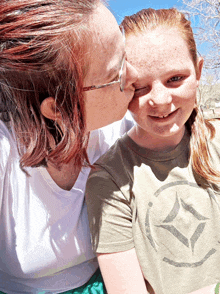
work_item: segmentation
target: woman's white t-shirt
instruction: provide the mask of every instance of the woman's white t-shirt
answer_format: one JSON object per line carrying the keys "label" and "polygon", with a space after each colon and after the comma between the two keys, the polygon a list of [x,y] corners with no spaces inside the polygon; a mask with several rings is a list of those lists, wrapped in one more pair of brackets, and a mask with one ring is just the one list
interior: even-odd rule
{"label": "woman's white t-shirt", "polygon": [[[74,187],[68,192],[58,187],[44,167],[26,169],[31,176],[27,176],[20,168],[17,148],[13,137],[4,124],[0,121],[0,148],[1,152],[0,163],[0,246],[0,290],[8,294],[23,293],[36,293],[41,294],[62,292],[79,287],[88,281],[98,267],[97,261],[91,247],[86,205],[84,199],[85,187],[90,168],[82,168]],[[88,154],[91,163],[95,162],[116,140],[134,124],[128,113],[123,120],[98,130],[91,132],[88,147]]]}

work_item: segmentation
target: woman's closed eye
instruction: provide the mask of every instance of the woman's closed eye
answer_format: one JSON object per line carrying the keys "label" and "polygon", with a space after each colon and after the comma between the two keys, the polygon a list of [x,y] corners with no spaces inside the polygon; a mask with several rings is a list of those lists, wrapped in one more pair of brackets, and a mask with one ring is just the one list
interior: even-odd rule
{"label": "woman's closed eye", "polygon": [[150,86],[145,86],[147,87],[137,88],[135,89],[134,98],[143,96],[149,93],[151,89]]}

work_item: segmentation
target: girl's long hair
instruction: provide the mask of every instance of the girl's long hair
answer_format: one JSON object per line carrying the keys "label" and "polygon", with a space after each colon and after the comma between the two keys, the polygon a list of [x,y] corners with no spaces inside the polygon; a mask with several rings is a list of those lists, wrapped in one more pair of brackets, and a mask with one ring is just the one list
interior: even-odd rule
{"label": "girl's long hair", "polygon": [[[121,25],[124,29],[126,37],[127,36],[154,29],[161,26],[178,29],[183,38],[186,42],[197,74],[198,74],[198,61],[196,45],[193,34],[190,21],[186,19],[184,14],[173,8],[169,9],[161,9],[157,10],[151,9],[144,9],[133,15],[125,17]],[[208,140],[212,139],[215,135],[215,129],[209,120],[203,118],[201,111],[197,105],[193,110],[191,115],[186,124],[186,126],[190,132],[191,136],[190,143],[190,152],[193,171],[205,179],[210,183],[215,184],[219,184],[220,178],[220,172],[212,166],[208,144]]]}

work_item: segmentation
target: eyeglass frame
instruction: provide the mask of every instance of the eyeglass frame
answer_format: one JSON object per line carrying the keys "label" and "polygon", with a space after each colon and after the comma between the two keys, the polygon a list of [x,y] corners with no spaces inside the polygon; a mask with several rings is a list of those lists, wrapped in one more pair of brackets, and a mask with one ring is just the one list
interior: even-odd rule
{"label": "eyeglass frame", "polygon": [[[126,52],[123,57],[121,67],[119,71],[119,78],[118,80],[107,83],[100,85],[94,85],[86,87],[83,87],[83,91],[88,91],[102,88],[110,86],[116,84],[116,83],[120,83],[120,91],[123,92],[124,90],[125,82],[123,85],[122,82],[122,77],[125,63],[126,57]],[[125,35],[123,27],[122,28],[122,33],[124,42],[125,44]]]}

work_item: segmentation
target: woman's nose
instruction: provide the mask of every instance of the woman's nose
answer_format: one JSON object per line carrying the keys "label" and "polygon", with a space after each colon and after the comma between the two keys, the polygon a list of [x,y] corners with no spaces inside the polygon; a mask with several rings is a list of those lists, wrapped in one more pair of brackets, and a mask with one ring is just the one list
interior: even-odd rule
{"label": "woman's nose", "polygon": [[153,85],[151,90],[150,95],[149,103],[152,107],[156,107],[162,105],[170,104],[172,101],[172,97],[170,89],[166,87],[166,86],[161,83],[157,83]]}
{"label": "woman's nose", "polygon": [[136,69],[127,61],[126,62],[126,79],[125,88],[129,87],[130,86],[134,83],[136,82],[138,75],[138,73]]}

